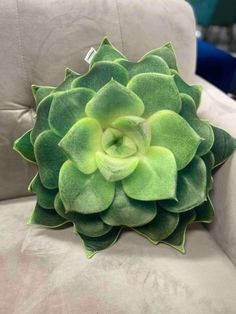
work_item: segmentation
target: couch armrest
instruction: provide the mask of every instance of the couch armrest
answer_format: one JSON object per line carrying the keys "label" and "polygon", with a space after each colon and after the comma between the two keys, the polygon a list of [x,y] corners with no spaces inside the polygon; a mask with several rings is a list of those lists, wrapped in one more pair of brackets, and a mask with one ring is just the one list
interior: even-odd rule
{"label": "couch armrest", "polygon": [[[212,201],[215,207],[215,218],[212,224],[208,227],[209,231],[218,243],[236,265],[236,154],[234,153],[224,165],[218,170],[214,176],[214,188],[211,194]],[[212,124],[222,128],[229,132],[232,136],[236,137],[236,102],[228,97],[228,96],[206,81],[201,78],[196,76],[195,83],[202,85],[203,87],[202,103],[199,112],[200,116],[208,119]]]}

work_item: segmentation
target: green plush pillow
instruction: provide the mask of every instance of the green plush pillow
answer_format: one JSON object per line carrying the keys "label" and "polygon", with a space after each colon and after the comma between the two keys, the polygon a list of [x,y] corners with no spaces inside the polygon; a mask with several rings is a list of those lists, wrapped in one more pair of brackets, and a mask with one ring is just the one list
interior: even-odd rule
{"label": "green plush pillow", "polygon": [[211,223],[214,211],[209,195],[213,185],[212,171],[226,160],[236,147],[236,141],[228,133],[198,118],[197,112],[201,96],[201,88],[194,85],[190,86],[182,80],[178,72],[174,50],[170,43],[148,53],[138,62],[130,62],[105,38],[93,58],[88,73],[81,75],[66,68],[65,80],[57,87],[32,86],[37,109],[35,126],[16,141],[14,147],[24,158],[38,165],[38,173],[30,184],[29,190],[37,194],[37,203],[29,220],[29,224],[36,224],[51,228],[55,228],[72,222],[74,233],[81,237],[88,257],[110,246],[116,242],[123,227],[130,228],[155,244],[163,242],[184,253],[185,233],[188,225],[195,222]]}

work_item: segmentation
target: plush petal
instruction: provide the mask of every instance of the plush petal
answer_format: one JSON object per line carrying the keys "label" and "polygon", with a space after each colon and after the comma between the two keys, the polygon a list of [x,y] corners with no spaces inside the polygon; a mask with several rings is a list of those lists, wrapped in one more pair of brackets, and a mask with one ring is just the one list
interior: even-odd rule
{"label": "plush petal", "polygon": [[123,179],[130,175],[135,169],[136,168],[139,161],[138,157],[118,158],[112,157],[102,152],[97,152],[96,155],[96,160],[97,166],[101,173],[105,178],[107,180],[111,182],[118,181]]}
{"label": "plush petal", "polygon": [[99,61],[113,61],[117,59],[122,58],[126,59],[124,55],[115,48],[110,42],[107,37],[105,37],[102,42],[99,48],[94,56],[91,61],[90,66],[91,68],[93,65],[93,64]]}
{"label": "plush petal", "polygon": [[[95,255],[97,251],[103,250],[111,246],[117,241],[119,236],[122,229],[121,227],[114,227],[106,234],[100,237],[90,237],[80,234],[79,234],[84,244],[85,249],[87,257],[90,258]],[[75,233],[77,233],[75,229]]]}
{"label": "plush petal", "polygon": [[143,114],[144,108],[143,102],[141,100],[137,95],[120,84],[113,79],[108,83],[104,87],[100,89],[96,96],[91,99],[86,106],[85,111],[88,117],[96,118],[104,128],[108,127],[110,123],[119,117],[129,115],[139,116]]}
{"label": "plush petal", "polygon": [[163,74],[170,75],[171,73],[167,64],[162,58],[154,55],[150,55],[138,62],[128,62],[130,61],[124,59],[120,59],[116,61],[118,63],[127,69],[129,76],[130,79],[134,76],[141,73],[159,73]]}
{"label": "plush petal", "polygon": [[143,74],[139,74],[133,77],[129,82],[127,86],[130,90],[137,94],[142,100],[145,106],[145,110],[143,114],[144,118],[150,117],[154,113],[160,110],[167,109],[177,112],[181,111],[181,101],[179,93],[174,81],[173,76],[155,73],[145,73]]}
{"label": "plush petal", "polygon": [[59,189],[61,198],[67,212],[73,211],[84,214],[90,214],[100,212],[104,210],[109,207],[113,200],[115,192],[115,188],[114,183],[106,181],[103,177],[98,170],[91,175],[87,175],[81,172],[75,167],[71,161],[66,161],[61,168],[60,172],[59,181]]}
{"label": "plush petal", "polygon": [[151,140],[151,129],[147,122],[143,118],[132,116],[125,116],[119,118],[115,120],[112,124],[113,127],[119,130],[125,135],[131,139],[133,140],[133,141],[136,145],[140,153],[145,153],[148,148],[149,148]]}
{"label": "plush petal", "polygon": [[132,198],[145,201],[166,199],[171,198],[175,198],[176,188],[177,173],[176,164],[174,156],[171,151],[163,147],[151,147],[145,156],[140,156],[140,160],[134,172],[129,176],[122,181],[124,190],[127,195]]}
{"label": "plush petal", "polygon": [[53,209],[46,209],[42,207],[38,204],[37,203],[34,209],[28,222],[28,224],[33,225],[40,225],[45,227],[54,228],[61,226],[68,222],[67,220],[57,214],[57,212]]}
{"label": "plush petal", "polygon": [[36,161],[34,153],[34,148],[30,140],[31,133],[32,129],[31,129],[25,133],[19,138],[14,142],[14,147],[13,145],[14,150],[18,152],[23,158],[30,162],[31,162],[35,163]]}
{"label": "plush petal", "polygon": [[39,103],[50,94],[55,90],[55,87],[43,86],[32,85],[32,92],[35,100],[36,106],[37,108],[39,104]]}
{"label": "plush petal", "polygon": [[102,131],[101,127],[98,122],[94,119],[90,118],[83,118],[73,125],[73,126],[60,142],[59,145],[64,150],[66,154],[75,164],[80,171],[86,174],[90,174],[97,170],[97,166],[95,153],[101,149]]}
{"label": "plush petal", "polygon": [[195,157],[192,161],[187,167],[182,170],[178,172],[177,189],[176,200],[165,200],[160,202],[160,205],[165,209],[171,212],[178,213],[182,212],[187,211],[199,205],[206,200],[206,186],[207,182],[206,177],[207,173],[205,164],[200,157]]}
{"label": "plush petal", "polygon": [[36,140],[36,139],[42,132],[46,130],[50,130],[50,128],[48,122],[48,118],[49,112],[54,95],[53,94],[48,96],[42,100],[37,108],[37,112],[36,110],[37,116],[36,121],[31,133],[30,137],[32,144],[34,144]]}
{"label": "plush petal", "polygon": [[58,136],[63,137],[67,133],[74,123],[85,116],[85,107],[87,103],[95,94],[92,90],[85,88],[77,88],[75,89],[71,89],[63,93],[60,93],[55,96],[53,100],[50,108],[48,120],[50,127]]}
{"label": "plush petal", "polygon": [[174,232],[168,237],[164,240],[160,241],[167,244],[171,246],[182,253],[185,253],[185,237],[187,228],[189,224],[193,223],[196,216],[196,214],[194,210],[192,210],[181,214],[180,216],[180,220],[178,225]]}
{"label": "plush petal", "polygon": [[123,158],[129,157],[133,155],[137,152],[137,147],[133,141],[128,137],[123,135],[122,132],[116,129],[112,128],[107,128],[103,134],[102,139],[102,146],[105,152],[112,157]]}
{"label": "plush petal", "polygon": [[177,87],[180,93],[183,93],[188,95],[191,96],[194,101],[196,108],[198,108],[200,104],[201,98],[202,87],[197,85],[188,85],[180,76],[177,71],[172,70],[173,76],[174,74],[174,79]]}
{"label": "plush petal", "polygon": [[80,77],[73,81],[72,86],[72,88],[81,87],[86,87],[94,90],[97,91],[110,81],[112,78],[121,84],[125,86],[127,85],[128,81],[128,74],[125,68],[118,64],[112,62],[106,61],[101,61],[95,63],[88,73]]}
{"label": "plush petal", "polygon": [[56,88],[54,92],[61,92],[69,90],[72,88],[72,84],[74,80],[81,76],[79,73],[75,72],[68,68],[66,68],[65,71],[65,77],[63,82]]}
{"label": "plush petal", "polygon": [[100,214],[91,214],[87,215],[81,214],[74,212],[70,212],[66,213],[65,210],[64,206],[58,193],[55,200],[55,208],[58,214],[61,216],[74,223],[74,227],[77,232],[90,237],[97,237],[102,236],[107,233],[112,229],[112,227],[104,223],[101,219],[99,215]]}
{"label": "plush petal", "polygon": [[213,181],[212,172],[215,162],[214,156],[212,152],[210,150],[207,154],[201,157],[203,160],[205,164],[207,172],[207,181],[206,188],[207,194],[212,190],[213,186]]}
{"label": "plush petal", "polygon": [[156,113],[149,118],[148,121],[151,127],[152,134],[151,145],[162,146],[167,148],[172,151],[175,157],[177,165],[178,170],[182,169],[188,165],[195,155],[201,140],[199,136],[181,116],[172,111],[168,110],[163,110]]}
{"label": "plush petal", "polygon": [[201,156],[207,154],[210,150],[214,142],[214,134],[211,126],[208,122],[200,120],[197,115],[196,108],[194,102],[192,98],[186,94],[181,94],[182,106],[182,108],[180,114],[190,125],[203,140],[202,141],[199,145],[197,151],[197,155]]}
{"label": "plush petal", "polygon": [[167,64],[169,67],[169,68],[177,70],[176,57],[175,52],[171,43],[168,43],[163,46],[157,49],[152,50],[146,54],[144,56],[141,60],[145,59],[148,56],[158,56],[162,58]]}
{"label": "plush petal", "polygon": [[236,139],[234,138],[224,130],[214,126],[212,126],[214,134],[215,139],[214,143],[212,147],[212,153],[214,154],[215,160],[215,167],[216,167],[224,163],[234,151],[236,148]]}
{"label": "plush petal", "polygon": [[139,201],[129,198],[124,192],[121,184],[116,184],[116,191],[114,199],[112,203],[108,209],[99,214],[103,221],[107,224],[113,226],[120,226],[122,225],[130,227],[134,227],[144,225],[148,223],[153,220],[156,215],[156,206],[155,202],[151,201]]}
{"label": "plush petal", "polygon": [[208,196],[207,200],[197,207],[194,208],[194,210],[196,213],[195,222],[211,223],[213,221],[214,215],[214,210],[213,205],[209,197]]}
{"label": "plush petal", "polygon": [[173,233],[177,226],[179,221],[179,214],[173,213],[171,213],[163,209],[158,205],[157,206],[157,213],[155,218],[150,222],[149,223],[137,228],[138,227],[134,228],[135,231],[141,235],[145,237],[150,241],[156,244],[168,237],[169,235]]}
{"label": "plush petal", "polygon": [[39,173],[40,179],[42,183],[46,188],[50,189],[54,189],[58,187],[58,179],[59,171],[62,165],[66,159],[65,155],[58,145],[60,138],[51,131],[45,131],[39,135],[35,143],[35,155],[36,159],[39,169]]}
{"label": "plush petal", "polygon": [[29,190],[37,194],[37,198],[38,204],[42,207],[46,209],[54,209],[54,200],[58,191],[58,189],[46,189],[43,185],[40,179],[38,173],[33,179],[30,184],[29,186]]}

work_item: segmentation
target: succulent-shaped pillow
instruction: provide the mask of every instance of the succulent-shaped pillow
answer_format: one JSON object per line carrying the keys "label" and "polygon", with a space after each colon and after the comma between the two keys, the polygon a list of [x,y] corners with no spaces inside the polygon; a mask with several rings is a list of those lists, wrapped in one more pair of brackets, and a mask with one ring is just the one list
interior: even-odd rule
{"label": "succulent-shaped pillow", "polygon": [[228,133],[200,119],[197,115],[197,109],[200,103],[201,91],[199,86],[190,86],[183,81],[178,72],[173,48],[170,43],[149,52],[137,63],[129,61],[105,38],[93,58],[87,73],[82,76],[66,68],[65,80],[57,87],[32,86],[37,108],[35,126],[15,142],[14,148],[27,160],[38,165],[38,173],[30,184],[29,190],[37,194],[37,202],[28,223],[54,228],[71,222],[75,233],[79,235],[83,241],[88,258],[116,242],[123,227],[129,227],[155,244],[163,242],[184,253],[185,233],[188,225],[194,222],[211,223],[214,213],[213,207],[208,194],[213,185],[212,171],[226,160],[236,147],[236,141]]}

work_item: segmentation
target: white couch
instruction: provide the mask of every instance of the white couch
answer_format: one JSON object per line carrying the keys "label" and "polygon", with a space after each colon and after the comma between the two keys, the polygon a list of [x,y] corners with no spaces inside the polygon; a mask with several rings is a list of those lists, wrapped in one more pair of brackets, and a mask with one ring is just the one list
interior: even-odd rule
{"label": "white couch", "polygon": [[182,255],[169,247],[161,244],[156,247],[143,238],[132,232],[123,233],[119,241],[112,247],[98,254],[91,261],[85,257],[80,240],[72,232],[71,228],[55,230],[27,226],[26,222],[35,203],[35,197],[27,196],[27,186],[35,171],[12,150],[13,141],[33,124],[34,106],[30,85],[56,85],[62,80],[64,67],[69,67],[81,73],[86,71],[87,65],[82,59],[91,46],[96,48],[105,34],[125,54],[132,60],[136,60],[149,50],[160,46],[170,40],[176,49],[178,64],[181,74],[188,82],[201,84],[204,89],[201,107],[198,113],[236,136],[236,103],[207,82],[194,75],[195,59],[195,23],[191,7],[183,0],[80,0],[1,0],[0,5],[0,69],[1,73],[0,88],[0,200],[1,229],[0,254],[0,313],[5,314],[49,314],[127,314],[160,314],[164,313],[171,314],[231,314],[236,313],[236,153],[226,163],[215,175],[215,186],[212,197],[216,210],[214,223],[207,229],[201,225],[193,225],[187,233],[186,254]]}

